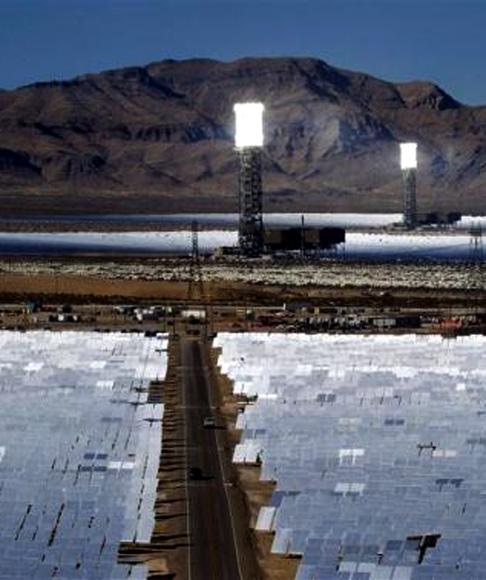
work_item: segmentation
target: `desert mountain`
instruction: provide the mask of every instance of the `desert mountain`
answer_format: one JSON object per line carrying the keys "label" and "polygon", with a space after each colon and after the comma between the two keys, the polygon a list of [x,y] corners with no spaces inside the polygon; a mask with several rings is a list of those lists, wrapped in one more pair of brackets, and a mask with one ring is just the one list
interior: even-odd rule
{"label": "desert mountain", "polygon": [[236,210],[237,204],[237,158],[233,148],[233,102],[260,99],[265,105],[265,206],[267,210],[386,211],[401,209],[401,188],[398,143],[403,140],[416,140],[420,144],[419,201],[421,210],[453,210],[484,213],[482,190],[486,174],[486,107],[466,107],[433,83],[417,82],[394,84],[363,74],[335,68],[319,60],[307,58],[254,58],[225,63],[210,60],[162,61],[143,67],[134,67],[81,76],[68,81],[39,83],[0,93],[0,192],[4,210],[111,211]]}

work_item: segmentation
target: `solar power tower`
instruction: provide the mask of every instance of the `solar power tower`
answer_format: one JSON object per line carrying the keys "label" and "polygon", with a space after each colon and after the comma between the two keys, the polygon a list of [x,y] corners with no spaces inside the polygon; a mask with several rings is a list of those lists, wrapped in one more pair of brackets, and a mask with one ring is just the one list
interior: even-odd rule
{"label": "solar power tower", "polygon": [[417,143],[401,143],[401,165],[404,187],[404,197],[403,220],[404,224],[407,229],[415,229],[417,225],[416,181],[417,163]]}
{"label": "solar power tower", "polygon": [[235,147],[239,155],[240,162],[239,177],[239,246],[242,253],[247,256],[259,256],[263,250],[262,168],[263,128],[263,115],[264,107],[262,103],[248,102],[250,103],[238,103],[234,105],[236,125],[235,136]]}

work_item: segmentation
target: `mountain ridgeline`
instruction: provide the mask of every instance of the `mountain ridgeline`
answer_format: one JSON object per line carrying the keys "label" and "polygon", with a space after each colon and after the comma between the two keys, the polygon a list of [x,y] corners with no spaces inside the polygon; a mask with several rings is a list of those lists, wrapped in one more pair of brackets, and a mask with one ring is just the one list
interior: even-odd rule
{"label": "mountain ridgeline", "polygon": [[233,102],[255,100],[265,103],[264,204],[268,211],[400,211],[402,205],[398,142],[409,139],[419,142],[419,210],[447,210],[484,214],[483,189],[486,166],[486,107],[471,107],[461,104],[437,86],[428,82],[389,83],[365,74],[337,69],[320,60],[305,58],[251,58],[225,63],[209,60],[166,61],[77,77],[71,80],[35,84],[0,93],[0,194],[5,211],[133,211],[140,212],[236,210],[238,159],[233,147]]}

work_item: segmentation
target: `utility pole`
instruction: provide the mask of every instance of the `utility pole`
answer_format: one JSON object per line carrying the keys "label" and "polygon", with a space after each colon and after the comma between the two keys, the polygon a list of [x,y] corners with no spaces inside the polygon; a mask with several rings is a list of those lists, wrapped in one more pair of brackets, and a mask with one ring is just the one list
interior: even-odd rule
{"label": "utility pole", "polygon": [[473,223],[470,228],[470,261],[482,263],[484,258],[484,253],[482,231],[482,227],[480,223]]}
{"label": "utility pole", "polygon": [[304,259],[305,257],[305,221],[304,214],[302,214],[301,217],[301,258]]}
{"label": "utility pole", "polygon": [[188,302],[197,298],[204,302],[205,297],[202,268],[201,266],[199,250],[198,225],[197,221],[193,221],[191,226],[192,236],[192,247],[187,295]]}

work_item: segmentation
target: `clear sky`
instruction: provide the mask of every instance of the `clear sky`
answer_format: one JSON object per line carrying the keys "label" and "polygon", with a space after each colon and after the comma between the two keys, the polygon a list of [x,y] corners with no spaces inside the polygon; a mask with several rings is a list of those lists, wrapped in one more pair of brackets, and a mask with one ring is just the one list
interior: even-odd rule
{"label": "clear sky", "polygon": [[315,56],[337,66],[370,73],[388,80],[433,80],[458,99],[468,104],[486,104],[486,0],[0,0],[0,88],[10,88],[40,80],[69,78],[78,74],[172,58],[210,57],[225,61],[247,56]]}

